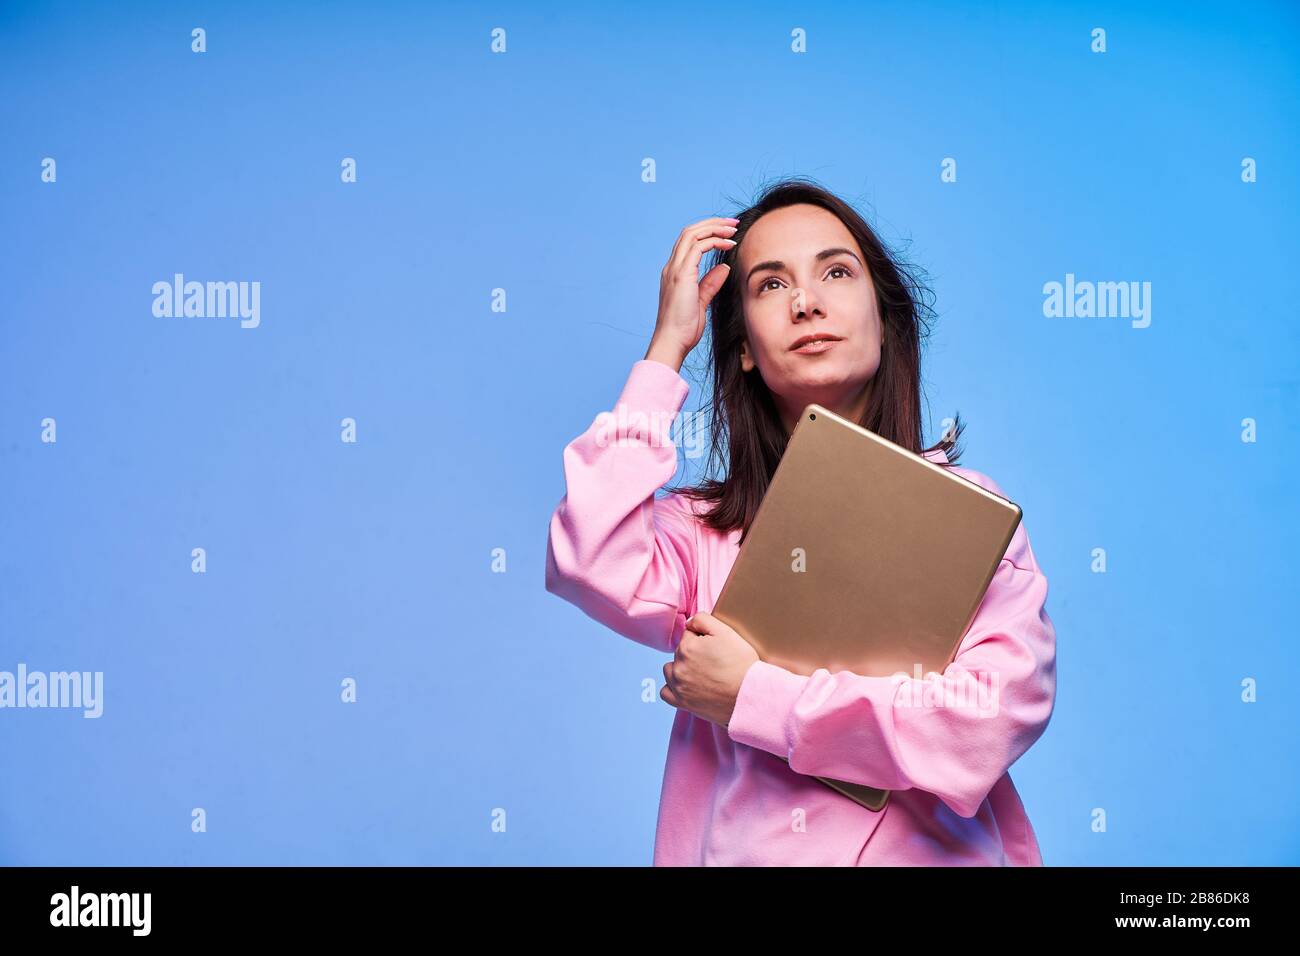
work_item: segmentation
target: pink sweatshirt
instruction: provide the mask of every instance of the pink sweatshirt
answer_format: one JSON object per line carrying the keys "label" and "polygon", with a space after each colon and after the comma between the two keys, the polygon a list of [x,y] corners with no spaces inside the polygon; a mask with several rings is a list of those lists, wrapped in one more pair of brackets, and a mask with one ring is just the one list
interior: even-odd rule
{"label": "pink sweatshirt", "polygon": [[[1042,865],[1040,847],[1007,769],[1044,733],[1055,704],[1055,633],[1045,607],[1048,587],[1021,522],[953,662],[940,675],[880,677],[820,669],[805,677],[759,660],[747,672],[728,728],[677,709],[668,746],[654,850],[653,865]],[[566,493],[550,520],[545,586],[618,634],[672,655],[692,614],[711,610],[738,553],[739,531],[720,535],[695,518],[699,505],[678,494],[655,497],[677,470],[677,452],[667,432],[690,390],[688,381],[663,362],[635,361],[613,414],[603,413],[563,451]],[[883,811],[868,810],[817,780],[818,775],[893,791]],[[954,473],[1001,495],[999,486],[979,472],[955,466]],[[997,691],[993,699],[976,693],[976,686]],[[620,419],[635,424],[641,426],[617,432]],[[931,460],[948,460],[936,449]]]}

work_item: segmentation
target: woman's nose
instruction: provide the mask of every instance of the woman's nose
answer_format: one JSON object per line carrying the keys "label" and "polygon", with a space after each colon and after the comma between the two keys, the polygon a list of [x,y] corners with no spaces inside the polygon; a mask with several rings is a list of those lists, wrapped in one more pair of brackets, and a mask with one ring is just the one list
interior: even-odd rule
{"label": "woman's nose", "polygon": [[798,319],[801,314],[810,313],[815,305],[810,296],[803,287],[795,287],[791,289],[790,301],[791,315],[793,319]]}

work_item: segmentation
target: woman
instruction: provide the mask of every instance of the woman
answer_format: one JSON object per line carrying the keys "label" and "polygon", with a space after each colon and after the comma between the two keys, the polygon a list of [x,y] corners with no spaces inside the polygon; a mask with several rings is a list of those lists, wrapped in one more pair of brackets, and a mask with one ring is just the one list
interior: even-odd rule
{"label": "woman", "polygon": [[[662,699],[677,709],[666,762],[654,852],[654,865],[1043,865],[1036,838],[1007,770],[1043,732],[1054,709],[1056,634],[1044,607],[1048,588],[1021,523],[953,660],[941,675],[880,677],[820,669],[804,677],[760,660],[745,639],[710,614],[803,406],[818,403],[1004,497],[989,476],[955,465],[958,426],[936,446],[923,451],[920,406],[920,341],[924,332],[922,290],[852,207],[810,181],[795,178],[772,186],[738,218],[707,218],[683,230],[662,273],[657,325],[644,358],[634,363],[613,415],[603,414],[563,452],[567,492],[550,521],[545,587],[622,635],[675,656],[665,667]],[[679,368],[700,338],[712,302],[713,454],[728,465],[722,477],[655,497],[677,470],[677,453],[667,431],[690,389]],[[904,701],[946,701],[976,680],[998,687],[997,707],[907,706]],[[817,780],[818,775],[893,791],[883,811],[871,811]],[[715,263],[700,280],[698,267],[706,251]]]}

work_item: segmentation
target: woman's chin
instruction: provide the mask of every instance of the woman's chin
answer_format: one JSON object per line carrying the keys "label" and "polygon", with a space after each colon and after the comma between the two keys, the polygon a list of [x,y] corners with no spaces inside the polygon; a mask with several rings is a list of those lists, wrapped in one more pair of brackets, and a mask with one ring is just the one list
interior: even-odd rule
{"label": "woman's chin", "polygon": [[826,400],[833,400],[839,397],[851,379],[846,370],[830,367],[816,369],[806,369],[793,376],[788,384],[789,391],[804,395],[815,394],[821,397],[808,400],[826,404]]}

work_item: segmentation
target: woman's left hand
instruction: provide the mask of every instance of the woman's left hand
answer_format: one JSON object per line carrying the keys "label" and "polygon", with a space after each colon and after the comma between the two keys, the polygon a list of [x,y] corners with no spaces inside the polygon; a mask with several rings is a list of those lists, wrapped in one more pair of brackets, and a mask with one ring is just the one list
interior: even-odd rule
{"label": "woman's left hand", "polygon": [[689,619],[673,660],[664,665],[665,684],[660,695],[665,702],[726,728],[730,721],[745,674],[759,658],[752,646],[732,628],[708,613],[700,613]]}

